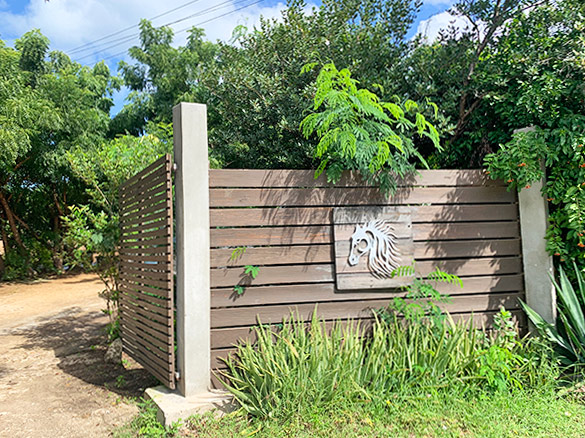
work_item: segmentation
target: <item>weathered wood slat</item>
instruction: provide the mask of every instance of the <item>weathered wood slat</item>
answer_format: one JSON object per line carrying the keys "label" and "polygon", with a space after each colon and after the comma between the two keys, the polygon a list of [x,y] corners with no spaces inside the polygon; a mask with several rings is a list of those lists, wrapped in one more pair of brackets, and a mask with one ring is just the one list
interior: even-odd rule
{"label": "weathered wood slat", "polygon": [[122,241],[120,248],[136,249],[140,249],[144,247],[154,246],[159,245],[169,245],[171,239],[169,235],[164,237],[157,237],[150,239],[141,239],[139,240],[136,238],[131,239],[129,237]]}
{"label": "weathered wood slat", "polygon": [[123,329],[133,333],[134,336],[142,338],[154,346],[158,348],[167,355],[171,353],[172,349],[165,340],[161,341],[161,340],[153,336],[150,332],[150,327],[143,324],[138,321],[129,319],[125,319],[124,321],[121,321],[121,326]]}
{"label": "weathered wood slat", "polygon": [[[160,204],[165,203],[168,198],[168,189],[167,189],[153,196],[135,199],[133,203],[129,204],[126,206],[122,205],[123,218],[127,217],[133,213],[142,209],[148,208],[151,206]],[[129,202],[131,202],[129,197]]]}
{"label": "weathered wood slat", "polygon": [[160,245],[143,248],[120,248],[120,256],[127,256],[131,257],[133,255],[150,255],[155,254],[164,255],[168,255],[170,261],[172,257],[170,251],[169,245],[168,244],[164,245]]}
{"label": "weathered wood slat", "polygon": [[[210,222],[212,227],[236,227],[267,226],[324,225],[332,223],[331,215],[334,207],[316,207],[312,208],[298,207],[276,208],[218,208],[210,210]],[[518,219],[518,207],[514,204],[491,204],[489,205],[448,205],[412,206],[412,222],[436,222],[509,221]]]}
{"label": "weathered wood slat", "polygon": [[142,229],[150,229],[157,228],[161,226],[166,226],[168,218],[168,212],[165,208],[165,210],[144,217],[140,217],[121,222],[121,226],[123,230],[127,232],[132,230],[134,228],[138,227]]}
{"label": "weathered wood slat", "polygon": [[[252,342],[256,341],[254,326],[245,326],[247,327],[224,328],[215,329],[211,330],[212,360],[212,368],[218,368],[218,357],[226,357],[224,354],[226,350],[235,351],[232,347],[239,342],[248,340]],[[452,314],[454,321],[468,321],[473,317],[474,326],[478,328],[488,328],[493,326],[493,322],[494,316],[499,312],[494,311],[472,314],[466,313]],[[524,313],[520,310],[511,311],[513,318],[521,328],[526,327],[527,322]],[[373,318],[363,318],[352,321],[355,323],[359,322],[360,326],[366,329],[374,322]],[[327,327],[331,327],[334,322],[332,321],[325,322]]]}
{"label": "weathered wood slat", "polygon": [[[297,303],[310,303],[330,301],[341,301],[371,299],[388,299],[398,296],[402,296],[404,292],[393,290],[368,290],[353,292],[341,292],[335,289],[335,283],[277,285],[273,286],[249,286],[242,295],[237,295],[231,287],[211,289],[211,307],[214,308]],[[435,287],[439,292],[452,296],[457,295],[483,294],[507,292],[521,292],[524,287],[522,274],[512,274],[508,275],[466,277],[463,281],[463,288],[458,286],[439,282]]]}
{"label": "weathered wood slat", "polygon": [[[144,367],[156,378],[161,382],[171,381],[172,373],[166,369],[161,371],[159,366],[154,362],[150,360],[143,354],[138,350],[136,346],[124,345],[123,350],[129,355],[135,359],[138,363]],[[175,385],[173,379],[172,383],[169,383],[169,388],[174,389]]]}
{"label": "weathered wood slat", "polygon": [[120,294],[119,307],[124,350],[170,388],[174,388],[174,322],[173,284],[172,199],[171,158],[168,154],[128,180],[120,189],[120,228],[121,234],[119,251],[120,263]]}
{"label": "weathered wood slat", "polygon": [[139,234],[141,238],[161,237],[170,235],[169,232],[170,229],[168,223],[166,225],[151,231],[143,231],[138,228],[134,230],[130,230],[126,231],[122,230],[122,234],[121,235],[123,240],[130,239],[135,239]]}
{"label": "weathered wood slat", "polygon": [[[333,248],[330,244],[319,245],[280,246],[270,247],[250,247],[239,257],[232,259],[233,249],[211,249],[211,267],[232,267],[250,265],[277,265],[311,263],[333,263]],[[439,258],[453,258],[499,256],[520,255],[520,239],[504,239],[502,240],[448,241],[436,242],[414,242],[414,256],[417,261]]]}
{"label": "weathered wood slat", "polygon": [[[250,326],[258,323],[258,317],[261,323],[277,323],[292,312],[296,314],[298,312],[299,316],[305,320],[311,320],[315,305],[311,304],[284,305],[211,309],[211,328]],[[452,302],[440,305],[442,309],[451,313],[472,312],[481,312],[498,309],[502,306],[509,310],[521,308],[518,300],[524,296],[520,293],[512,293],[499,295],[493,294],[462,296],[453,297]],[[372,311],[388,305],[389,300],[365,300],[361,301],[337,302],[318,303],[318,314],[325,319],[363,318],[372,316]]]}
{"label": "weathered wood slat", "polygon": [[161,288],[165,289],[170,290],[170,286],[168,280],[159,280],[155,279],[145,276],[141,276],[140,273],[130,272],[120,272],[120,279],[130,285],[137,283]]}
{"label": "weathered wood slat", "polygon": [[[120,218],[120,223],[125,224],[135,219],[143,219],[145,222],[148,218],[161,211],[165,211],[168,215],[168,210],[166,200],[164,202],[160,202],[151,206],[137,209],[126,214]],[[167,195],[164,192],[163,195]]]}
{"label": "weathered wood slat", "polygon": [[150,255],[128,254],[124,254],[124,259],[130,262],[136,263],[138,262],[150,262],[148,263],[143,263],[145,264],[154,266],[151,262],[160,262],[164,264],[169,263],[170,259],[170,254],[160,255]]}
{"label": "weathered wood slat", "polygon": [[120,264],[121,268],[125,269],[129,269],[140,273],[153,278],[169,278],[171,275],[171,268],[170,257],[168,262],[163,262],[148,264],[150,263],[136,263],[128,261],[121,261]]}
{"label": "weathered wood slat", "polygon": [[423,204],[498,203],[512,203],[516,201],[516,194],[508,191],[503,187],[435,187],[411,189],[399,189],[393,197],[386,199],[377,188],[320,188],[298,189],[210,189],[210,207],[250,207],[289,206],[382,205]]}
{"label": "weathered wood slat", "polygon": [[160,167],[165,167],[170,160],[170,155],[166,155],[161,157],[145,168],[141,171],[137,173],[123,183],[120,187],[120,191],[125,192],[129,186],[134,184],[143,179],[150,174]]}
{"label": "weathered wood slat", "polygon": [[[262,267],[256,279],[252,280],[247,276],[241,268],[220,268],[211,270],[211,288],[233,286],[237,284],[250,285],[305,283],[334,282],[333,266],[329,264],[314,264],[310,265],[266,266]],[[425,276],[438,267],[447,272],[461,276],[468,276],[521,273],[521,257],[502,257],[499,258],[461,259],[421,261],[416,264],[416,268],[420,275]]]}
{"label": "weathered wood slat", "polygon": [[128,290],[136,293],[149,294],[153,295],[147,295],[143,298],[146,300],[150,300],[150,298],[157,300],[162,300],[169,299],[172,294],[170,288],[171,287],[163,288],[157,288],[149,286],[142,284],[132,283],[124,280],[121,283],[124,291]]}
{"label": "weathered wood slat", "polygon": [[147,175],[145,175],[139,180],[126,186],[122,186],[120,193],[121,198],[125,201],[126,199],[135,198],[151,188],[167,181],[167,163],[161,163],[162,165],[155,169]]}
{"label": "weathered wood slat", "polygon": [[164,322],[157,321],[151,318],[151,314],[145,312],[141,312],[135,308],[132,308],[125,303],[121,306],[122,310],[122,314],[127,318],[130,318],[141,322],[151,328],[151,335],[158,337],[162,340],[165,340],[165,334],[167,337],[170,331],[171,327]]}
{"label": "weathered wood slat", "polygon": [[162,375],[171,372],[170,368],[167,363],[163,360],[150,351],[144,343],[140,342],[133,338],[129,338],[128,343],[127,341],[125,347],[135,352],[140,354],[141,358],[146,360],[150,362],[151,366],[154,365],[155,369]]}
{"label": "weathered wood slat", "polygon": [[[301,226],[295,227],[246,228],[216,229],[210,230],[211,248],[221,247],[292,245],[304,245],[329,244],[333,242],[332,226]],[[488,222],[484,223],[423,224],[413,225],[413,236],[415,241],[438,240],[483,239],[519,238],[519,227],[517,222]]]}
{"label": "weathered wood slat", "polygon": [[163,306],[158,306],[146,301],[142,300],[137,297],[127,294],[122,302],[122,306],[124,306],[164,325],[168,325],[168,319],[172,310],[172,309],[165,305]]}
{"label": "weathered wood slat", "polygon": [[170,327],[168,319],[170,313],[172,309],[162,306],[157,309],[156,307],[151,304],[147,307],[144,300],[137,300],[137,298],[131,294],[127,294],[124,300],[120,302],[120,306],[126,310],[123,311],[129,314],[131,313],[145,318],[154,321],[159,324],[158,328],[161,333],[168,333],[169,331],[168,327]]}
{"label": "weathered wood slat", "polygon": [[[255,188],[260,187],[328,187],[332,186],[326,179],[325,174],[315,179],[313,170],[266,170],[244,169],[210,169],[209,174],[209,182],[211,188],[224,187]],[[428,186],[484,186],[488,185],[505,186],[504,182],[500,180],[491,180],[482,170],[420,170],[420,175],[407,178],[398,184],[403,185]],[[335,187],[362,187],[367,185],[358,175],[346,171]]]}

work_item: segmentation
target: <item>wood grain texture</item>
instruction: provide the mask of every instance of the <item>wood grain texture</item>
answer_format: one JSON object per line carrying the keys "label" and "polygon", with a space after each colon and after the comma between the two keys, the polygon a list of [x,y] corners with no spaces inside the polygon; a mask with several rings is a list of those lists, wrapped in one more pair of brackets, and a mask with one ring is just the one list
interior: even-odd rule
{"label": "wood grain texture", "polygon": [[[254,188],[263,187],[331,187],[324,174],[315,180],[313,170],[267,170],[245,169],[210,169],[209,174],[210,188],[225,187]],[[418,174],[398,182],[400,186],[507,186],[503,181],[490,179],[482,170],[421,170]],[[362,187],[366,185],[356,173],[345,172],[335,187]]]}
{"label": "wood grain texture", "polygon": [[[212,353],[212,367],[221,367],[216,359],[213,358],[226,357],[224,354],[226,350],[234,351],[233,346],[242,341],[249,341],[254,342],[256,339],[254,326],[244,326],[246,327],[226,328],[220,328],[211,330],[211,342],[214,347]],[[475,327],[480,328],[493,326],[493,320],[498,311],[490,311],[479,314],[461,313],[453,313],[452,316],[455,321],[469,321],[472,317]],[[511,310],[513,318],[521,329],[526,327],[527,323],[525,315],[521,310]],[[359,323],[361,327],[368,328],[374,322],[373,318],[362,318],[353,320],[353,323]],[[325,321],[326,326],[331,327],[334,321]],[[340,321],[341,324],[346,324],[348,321]],[[278,327],[274,325],[274,330],[277,331]]]}
{"label": "wood grain texture", "polygon": [[[211,309],[211,327],[215,328],[249,326],[259,323],[277,323],[292,312],[304,320],[310,320],[315,308],[314,302],[307,304],[283,305],[215,309]],[[451,313],[471,312],[478,313],[496,310],[503,306],[507,309],[519,309],[520,305],[518,300],[523,298],[523,293],[469,295],[453,297],[450,303],[441,305],[442,309]],[[377,300],[342,301],[319,303],[317,308],[320,316],[327,320],[371,317],[373,310],[387,306],[389,302],[386,298]]]}
{"label": "wood grain texture", "polygon": [[[402,296],[405,292],[398,290],[382,290],[340,291],[336,289],[333,282],[327,283],[256,286],[249,286],[242,295],[234,294],[233,287],[216,288],[211,290],[211,307],[215,308],[268,305],[278,304],[310,303],[332,301],[342,301],[370,299],[390,299],[397,296]],[[477,276],[466,277],[463,282],[463,288],[456,285],[441,283],[434,285],[438,291],[451,296],[458,295],[484,294],[508,292],[521,292],[524,287],[522,274],[507,274],[505,275]]]}
{"label": "wood grain texture", "polygon": [[171,157],[167,154],[123,184],[120,189],[120,227],[121,235],[119,251],[120,262],[119,267],[119,306],[123,349],[169,388],[174,389],[175,385],[174,328],[173,242],[172,179],[171,171],[172,165]]}
{"label": "wood grain texture", "polygon": [[[256,279],[250,279],[241,268],[219,268],[211,270],[211,288],[226,287],[241,284],[245,286],[254,285],[306,283],[334,282],[334,267],[330,264],[314,264],[312,265],[266,266],[261,268]],[[421,261],[416,264],[416,270],[418,274],[424,277],[437,268],[459,276],[498,275],[522,273],[521,257],[500,257],[498,258],[458,259]]]}
{"label": "wood grain texture", "polygon": [[[211,267],[233,267],[249,265],[260,265],[265,266],[276,265],[324,263],[333,263],[332,245],[324,244],[318,245],[280,246],[266,247],[249,247],[239,257],[232,258],[233,249],[221,249],[217,248],[211,249]],[[503,239],[497,240],[440,241],[436,242],[414,242],[414,256],[417,261],[432,259],[457,258],[520,255],[520,239]]]}
{"label": "wood grain texture", "polygon": [[[332,212],[335,207],[270,207],[268,208],[216,208],[210,210],[210,219],[211,227],[289,226],[302,225],[328,225],[332,223]],[[498,221],[509,221],[518,220],[518,208],[516,204],[501,204],[475,205],[437,205],[411,206],[413,223],[426,222],[475,222]]]}
{"label": "wood grain texture", "polygon": [[[330,244],[333,240],[333,232],[331,224],[321,226],[274,227],[260,228],[234,228],[210,229],[211,248],[226,247],[255,246],[292,245],[305,245]],[[517,222],[479,222],[477,223],[463,223],[413,224],[413,241],[481,239],[519,238],[519,226]]]}
{"label": "wood grain texture", "polygon": [[516,194],[508,191],[503,187],[428,187],[400,189],[391,198],[386,199],[377,188],[318,188],[296,189],[210,189],[210,207],[256,207],[279,206],[334,206],[430,204],[492,203],[512,203],[516,201]]}

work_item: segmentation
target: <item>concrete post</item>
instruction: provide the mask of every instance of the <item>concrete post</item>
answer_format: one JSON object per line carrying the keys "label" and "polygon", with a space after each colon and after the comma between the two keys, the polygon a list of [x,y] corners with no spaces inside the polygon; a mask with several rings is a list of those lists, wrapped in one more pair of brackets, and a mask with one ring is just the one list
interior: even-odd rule
{"label": "concrete post", "polygon": [[176,213],[176,254],[177,258],[176,289],[177,368],[179,373],[178,388],[182,396],[187,397],[207,392],[210,384],[210,246],[208,160],[208,150],[206,104],[181,103],[173,108],[174,156],[176,167],[175,179]]}
{"label": "concrete post", "polygon": [[542,316],[547,322],[555,323],[556,317],[556,293],[550,277],[553,273],[553,266],[552,257],[547,253],[545,235],[547,227],[548,205],[541,192],[543,185],[543,180],[535,183],[529,188],[522,189],[519,194],[519,205],[525,285],[526,301],[528,305]]}

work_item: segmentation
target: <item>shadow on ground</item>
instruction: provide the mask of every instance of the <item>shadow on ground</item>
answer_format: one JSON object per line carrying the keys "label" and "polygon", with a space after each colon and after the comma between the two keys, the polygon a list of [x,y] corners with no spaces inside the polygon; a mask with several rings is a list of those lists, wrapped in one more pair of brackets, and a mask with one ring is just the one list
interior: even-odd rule
{"label": "shadow on ground", "polygon": [[[106,343],[104,315],[98,313],[84,313],[86,314],[67,315],[41,323],[32,328],[26,328],[14,333],[24,337],[24,342],[18,347],[25,349],[35,349],[40,348],[48,350],[52,349],[59,360],[58,368],[68,374],[92,385],[102,387],[119,395],[127,397],[141,397],[145,389],[158,383],[149,373],[138,365],[132,362],[126,366],[104,362],[104,358],[107,348]],[[0,366],[0,374],[3,372]]]}

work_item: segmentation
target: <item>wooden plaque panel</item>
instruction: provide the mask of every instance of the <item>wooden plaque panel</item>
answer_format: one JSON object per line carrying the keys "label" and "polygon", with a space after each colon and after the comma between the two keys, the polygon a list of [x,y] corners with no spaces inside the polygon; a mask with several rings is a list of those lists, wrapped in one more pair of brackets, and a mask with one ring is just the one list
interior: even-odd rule
{"label": "wooden plaque panel", "polygon": [[[411,211],[411,207],[375,207],[345,207],[335,208],[333,212],[335,264],[335,277],[338,290],[358,290],[382,288],[397,288],[409,284],[414,276],[397,276],[391,277],[383,273],[376,275],[376,267],[370,263],[370,251],[361,255],[357,264],[350,265],[351,239],[358,227],[366,226],[371,221],[382,221],[392,228],[392,237],[396,250],[397,261],[399,266],[412,265],[414,258],[414,249]],[[372,236],[371,231],[367,231],[368,236]]]}

